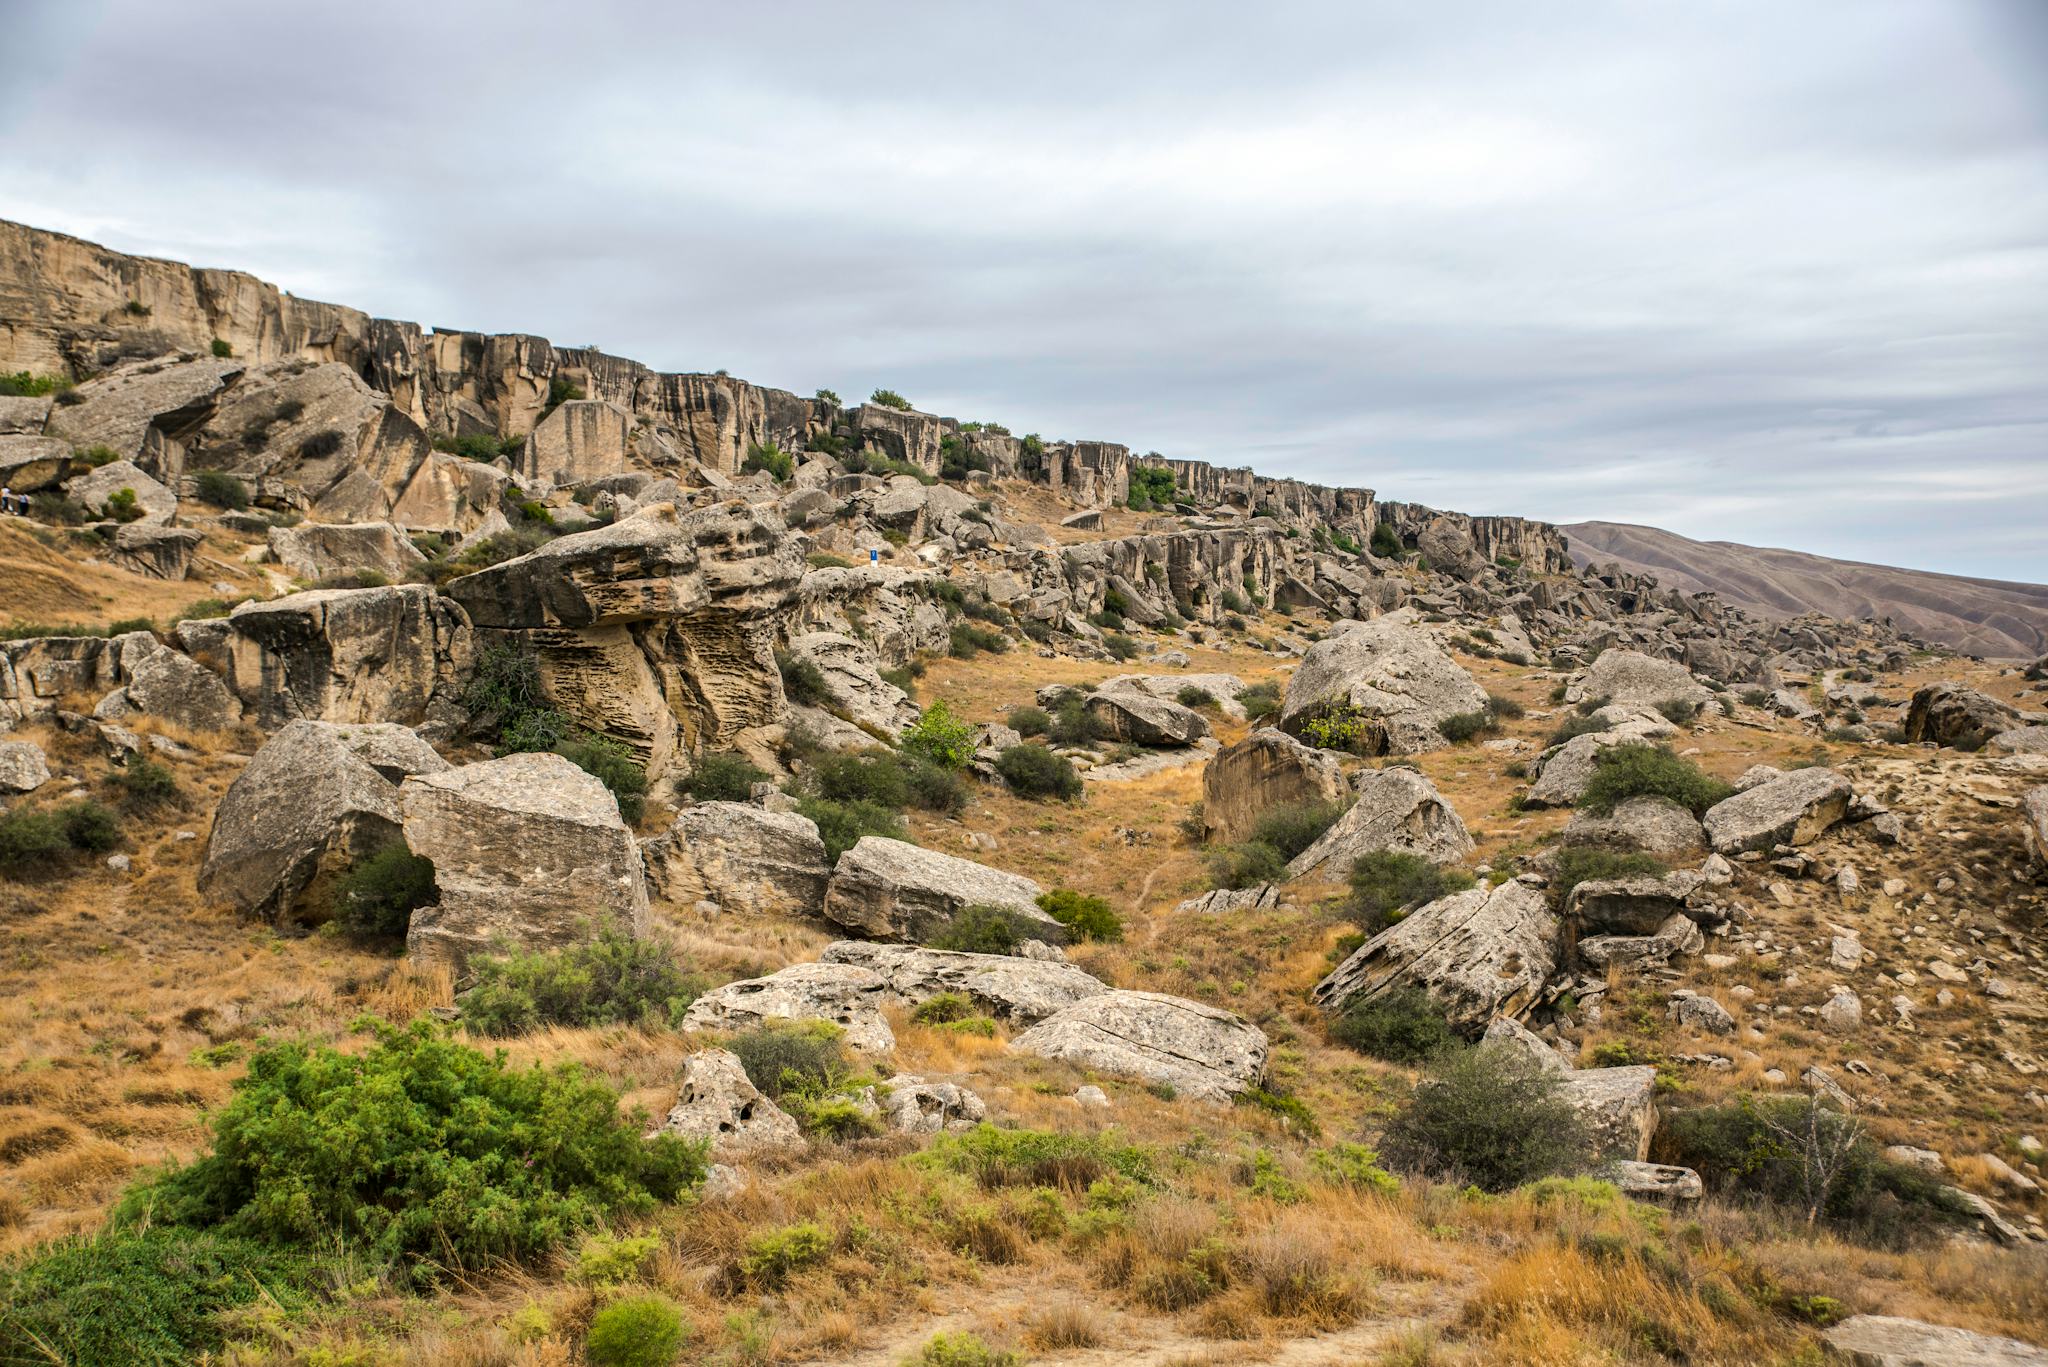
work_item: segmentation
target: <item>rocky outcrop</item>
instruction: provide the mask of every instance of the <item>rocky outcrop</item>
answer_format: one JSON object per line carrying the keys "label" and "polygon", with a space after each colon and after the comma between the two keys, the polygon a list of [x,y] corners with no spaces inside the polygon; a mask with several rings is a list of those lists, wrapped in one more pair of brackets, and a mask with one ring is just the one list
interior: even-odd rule
{"label": "rocky outcrop", "polygon": [[199,892],[250,915],[310,922],[325,920],[330,910],[332,880],[355,862],[400,841],[403,817],[398,784],[410,775],[441,773],[449,766],[410,730],[394,725],[335,725],[312,720],[286,724],[257,751],[220,800],[207,841],[198,881]]}
{"label": "rocky outcrop", "polygon": [[1445,743],[1435,725],[1451,715],[1484,709],[1487,694],[1425,631],[1384,618],[1369,622],[1341,621],[1307,651],[1288,684],[1281,716],[1282,728],[1300,737],[1311,718],[1327,715],[1358,727],[1354,747],[1368,754],[1404,754],[1439,748]]}
{"label": "rocky outcrop", "polygon": [[513,639],[535,653],[550,703],[588,727],[627,744],[653,777],[666,773],[680,751],[727,748],[741,731],[777,721],[785,704],[773,650],[778,617],[790,607],[803,569],[802,554],[773,509],[729,501],[684,514],[661,504],[605,528],[564,536],[532,553],[451,582],[449,592],[486,639]]}
{"label": "rocky outcrop", "polygon": [[1564,1077],[1561,1094],[1580,1116],[1590,1136],[1594,1158],[1646,1161],[1658,1121],[1655,1105],[1656,1069],[1648,1064],[1619,1067],[1573,1070]]}
{"label": "rocky outcrop", "polygon": [[1473,888],[1429,903],[1366,942],[1314,988],[1313,999],[1327,1009],[1340,1010],[1356,1000],[1374,997],[1404,985],[1422,988],[1437,1000],[1454,1029],[1476,1035],[1497,1015],[1517,1017],[1527,1013],[1555,968],[1559,925],[1540,889],[1517,878],[1493,888]]}
{"label": "rocky outcrop", "polygon": [[110,563],[137,576],[166,581],[178,581],[185,578],[195,554],[203,540],[203,534],[195,529],[170,527],[137,522],[118,526],[114,531],[105,554]]}
{"label": "rocky outcrop", "polygon": [[100,706],[121,711],[139,711],[196,731],[219,731],[236,723],[242,717],[241,705],[218,676],[186,656],[148,637],[124,652],[124,684],[114,702],[102,698]]}
{"label": "rocky outcrop", "polygon": [[1417,538],[1417,546],[1430,567],[1467,582],[1477,579],[1488,567],[1465,526],[1457,519],[1440,516],[1432,519]]}
{"label": "rocky outcrop", "polygon": [[1457,862],[1477,848],[1463,821],[1426,776],[1403,766],[1361,771],[1355,776],[1357,799],[1325,833],[1288,865],[1288,877],[1297,878],[1318,874],[1331,881],[1347,878],[1353,861],[1364,854],[1386,850],[1412,854],[1440,864]]}
{"label": "rocky outcrop", "polygon": [[1596,846],[1620,851],[1646,853],[1666,860],[1693,853],[1701,847],[1705,837],[1700,823],[1686,807],[1663,797],[1644,795],[1623,800],[1605,817],[1577,811],[1562,833],[1563,846]]}
{"label": "rocky outcrop", "polygon": [[987,1118],[987,1106],[977,1094],[953,1082],[933,1082],[917,1075],[897,1074],[869,1093],[879,1093],[874,1099],[875,1114],[890,1131],[912,1135],[928,1135],[970,1129]]}
{"label": "rocky outcrop", "polygon": [[1084,709],[1098,721],[1111,739],[1145,746],[1180,747],[1191,745],[1210,734],[1206,721],[1195,710],[1136,688],[1104,688],[1087,695]]}
{"label": "rocky outcrop", "polygon": [[1706,812],[1702,821],[1709,841],[1719,854],[1732,855],[1751,850],[1767,851],[1777,845],[1807,845],[1844,818],[1849,812],[1853,794],[1849,780],[1830,768],[1814,767],[1792,771],[1720,802]]}
{"label": "rocky outcrop", "polygon": [[1981,750],[1992,737],[2020,725],[2021,717],[2015,708],[1980,692],[1951,682],[1938,682],[1922,687],[1913,694],[1904,725],[1905,739],[1909,742],[1931,742],[1940,746],[1970,751]]}
{"label": "rocky outcrop", "polygon": [[710,1142],[714,1154],[732,1155],[758,1148],[800,1143],[802,1135],[796,1121],[756,1088],[746,1074],[740,1059],[728,1050],[708,1048],[684,1057],[677,1101],[660,1127],[660,1132]]}
{"label": "rocky outcrop", "polygon": [[1662,876],[1646,876],[1584,881],[1574,886],[1566,903],[1568,917],[1580,928],[1593,932],[1630,936],[1655,934],[1673,914],[1685,914],[1689,899],[1702,887],[1702,875],[1691,871],[1678,871]]}
{"label": "rocky outcrop", "polygon": [[1696,680],[1684,665],[1624,649],[1612,649],[1602,652],[1591,668],[1568,687],[1565,700],[1573,704],[1590,699],[1606,699],[1610,705],[1638,710],[1653,710],[1665,702],[1681,702],[1700,707],[1713,699],[1712,692]]}
{"label": "rocky outcrop", "polygon": [[632,435],[633,414],[615,404],[596,400],[566,401],[545,416],[533,429],[515,456],[515,469],[520,480],[535,486],[571,486],[626,472]]}
{"label": "rocky outcrop", "polygon": [[1857,1367],[2048,1367],[2048,1349],[2001,1337],[1894,1316],[1855,1315],[1824,1331],[1822,1336],[1831,1356]]}
{"label": "rocky outcrop", "polygon": [[789,644],[789,656],[817,666],[835,708],[855,724],[892,738],[917,718],[918,709],[903,690],[881,678],[873,653],[863,643],[851,637],[828,632],[813,632],[794,637]]}
{"label": "rocky outcrop", "polygon": [[434,862],[437,903],[413,912],[407,943],[409,953],[462,968],[470,957],[498,950],[546,950],[590,940],[609,928],[637,935],[646,928],[647,900],[639,853],[609,789],[568,760],[552,753],[527,753],[411,777],[401,787],[405,842],[415,854]]}
{"label": "rocky outcrop", "polygon": [[1579,800],[1594,775],[1601,753],[1618,746],[1644,743],[1670,732],[1668,724],[1631,719],[1602,730],[1581,734],[1543,752],[1532,767],[1534,782],[1525,797],[1526,805],[1537,807],[1571,806]]}
{"label": "rocky outcrop", "polygon": [[848,1045],[873,1054],[894,1049],[894,1036],[880,1009],[891,998],[885,979],[865,967],[843,963],[807,963],[793,965],[765,977],[730,983],[698,998],[686,1011],[684,1029],[736,1032],[759,1027],[767,1023],[822,1021],[840,1028]]}
{"label": "rocky outcrop", "polygon": [[[114,516],[108,503],[124,490],[133,495],[141,516],[135,520],[138,525],[164,526],[171,522],[178,510],[178,500],[175,493],[129,460],[116,460],[65,480],[64,495],[99,516]],[[27,486],[16,484],[17,490]]]}
{"label": "rocky outcrop", "polygon": [[748,914],[817,914],[823,903],[832,867],[815,823],[798,814],[773,812],[744,802],[702,802],[684,808],[668,831],[644,844],[641,851],[653,895],[684,906],[708,899],[723,910]]}
{"label": "rocky outcrop", "polygon": [[2041,786],[2028,790],[2021,802],[2023,838],[2037,875],[2048,875],[2048,786]]}
{"label": "rocky outcrop", "polygon": [[1220,752],[1208,761],[1203,777],[1203,818],[1208,841],[1231,844],[1247,839],[1264,814],[1281,807],[1336,801],[1347,791],[1335,757],[1304,744],[1278,729],[1264,728]]}
{"label": "rocky outcrop", "polygon": [[1269,1046],[1265,1034],[1236,1015],[1181,998],[1145,992],[1111,990],[1084,999],[1051,1016],[1011,1041],[1014,1050],[1175,1089],[1178,1094],[1222,1102],[1258,1083],[1264,1075]]}
{"label": "rocky outcrop", "polygon": [[1685,911],[1673,911],[1649,934],[1595,935],[1579,939],[1575,946],[1580,961],[1598,968],[1621,966],[1639,970],[1662,967],[1675,958],[1701,953],[1705,946],[1705,937],[1698,924]]}
{"label": "rocky outcrop", "polygon": [[427,562],[401,529],[389,521],[357,524],[304,523],[271,529],[267,536],[271,556],[293,579],[314,582],[345,574],[367,572],[392,581],[403,581]]}
{"label": "rocky outcrop", "polygon": [[1043,1019],[1084,998],[1109,990],[1101,981],[1068,962],[1001,955],[965,953],[863,941],[839,941],[825,948],[820,962],[858,966],[875,974],[885,985],[891,1001],[910,1008],[943,993],[958,993],[992,1016],[1028,1025]]}
{"label": "rocky outcrop", "polygon": [[823,911],[826,919],[870,937],[921,942],[943,931],[959,913],[970,907],[995,907],[1009,914],[1034,937],[1056,944],[1066,941],[1066,928],[1039,908],[1035,901],[1045,890],[1030,879],[894,839],[866,835],[840,857],[827,890]]}

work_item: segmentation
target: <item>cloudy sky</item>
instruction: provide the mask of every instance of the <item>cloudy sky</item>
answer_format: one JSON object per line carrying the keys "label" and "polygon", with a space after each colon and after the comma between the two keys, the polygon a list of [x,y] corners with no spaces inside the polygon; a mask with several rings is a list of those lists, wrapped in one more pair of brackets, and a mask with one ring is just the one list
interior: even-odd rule
{"label": "cloudy sky", "polygon": [[1474,512],[1646,522],[1693,534],[1964,573],[2048,581],[2048,4],[2041,0],[1445,0],[1441,3],[910,3],[285,5],[0,1],[9,38],[0,93],[0,215],[131,250],[250,270],[297,292],[444,327],[533,332],[679,370],[717,369],[802,392],[893,387],[933,411],[1332,482]]}

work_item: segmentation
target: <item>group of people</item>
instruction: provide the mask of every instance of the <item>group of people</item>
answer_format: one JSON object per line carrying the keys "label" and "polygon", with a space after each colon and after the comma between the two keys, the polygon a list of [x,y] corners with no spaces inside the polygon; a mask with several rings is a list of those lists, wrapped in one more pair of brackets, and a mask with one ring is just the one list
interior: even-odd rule
{"label": "group of people", "polygon": [[15,494],[10,487],[0,485],[0,515],[27,516],[30,510],[31,503],[28,494]]}

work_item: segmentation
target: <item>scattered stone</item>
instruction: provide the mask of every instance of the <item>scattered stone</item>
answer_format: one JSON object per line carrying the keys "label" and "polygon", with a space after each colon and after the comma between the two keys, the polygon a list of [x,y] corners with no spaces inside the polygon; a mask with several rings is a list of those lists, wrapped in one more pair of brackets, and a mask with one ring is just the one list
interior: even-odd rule
{"label": "scattered stone", "polygon": [[1667,1017],[1683,1028],[1699,1029],[1715,1034],[1729,1034],[1734,1031],[1735,1021],[1732,1015],[1712,997],[1690,992],[1680,992],[1668,1002]]}
{"label": "scattered stone", "polygon": [[866,1094],[875,1096],[876,1112],[891,1131],[914,1135],[927,1135],[969,1129],[986,1118],[987,1109],[979,1095],[953,1082],[932,1082],[915,1075],[898,1074]]}
{"label": "scattered stone", "polygon": [[725,1049],[707,1049],[684,1057],[677,1104],[669,1111],[659,1131],[691,1139],[711,1139],[713,1153],[734,1154],[761,1147],[800,1143],[802,1135],[798,1123],[752,1084],[739,1058]]}
{"label": "scattered stone", "polygon": [[1112,1104],[1102,1088],[1091,1084],[1082,1086],[1076,1090],[1072,1099],[1079,1105],[1085,1108],[1107,1108]]}
{"label": "scattered stone", "polygon": [[1675,1210],[1686,1210],[1698,1205],[1704,1195],[1704,1181],[1694,1169],[1622,1159],[1599,1169],[1597,1175],[1613,1183],[1630,1199],[1665,1206]]}
{"label": "scattered stone", "polygon": [[1862,1003],[1857,995],[1845,987],[1836,987],[1829,1000],[1819,1010],[1819,1018],[1823,1028],[1835,1033],[1849,1033],[1859,1028],[1862,1022]]}
{"label": "scattered stone", "polygon": [[30,741],[0,740],[0,791],[15,794],[32,792],[50,780],[51,774],[42,750]]}

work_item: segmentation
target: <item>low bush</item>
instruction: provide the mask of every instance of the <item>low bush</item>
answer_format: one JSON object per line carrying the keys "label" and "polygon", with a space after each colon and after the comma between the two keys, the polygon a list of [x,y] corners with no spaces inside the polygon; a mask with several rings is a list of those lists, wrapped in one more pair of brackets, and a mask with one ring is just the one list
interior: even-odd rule
{"label": "low bush", "polygon": [[1572,890],[1580,883],[1646,876],[1660,876],[1668,871],[1664,864],[1652,856],[1641,853],[1617,851],[1597,846],[1571,846],[1558,852],[1549,890],[1558,908],[1562,909]]}
{"label": "low bush", "polygon": [[984,650],[993,653],[1005,653],[1009,646],[1009,639],[999,632],[976,627],[966,622],[958,622],[952,626],[949,636],[950,653],[956,658],[971,659]]}
{"label": "low bush", "polygon": [[711,752],[698,757],[688,776],[680,783],[683,790],[695,801],[745,801],[750,799],[754,785],[768,780],[768,774],[740,755],[730,752]]}
{"label": "low bush", "polygon": [[975,746],[975,727],[955,716],[943,700],[934,700],[902,734],[901,745],[906,752],[947,770],[963,770],[973,758]]}
{"label": "low bush", "polygon": [[1310,1168],[1322,1179],[1332,1184],[1391,1196],[1400,1189],[1398,1181],[1381,1166],[1379,1152],[1367,1145],[1349,1142],[1339,1142],[1326,1149],[1316,1150],[1309,1155]]}
{"label": "low bush", "polygon": [[824,672],[813,660],[779,653],[776,661],[783,685],[785,695],[790,703],[801,706],[825,706],[833,700]]}
{"label": "low bush", "polygon": [[443,1029],[418,1020],[408,1029],[375,1024],[376,1045],[360,1054],[295,1041],[255,1052],[229,1103],[212,1114],[212,1149],[189,1165],[167,1169],[126,1193],[115,1215],[118,1223],[216,1229],[283,1247],[338,1243],[429,1278],[448,1266],[482,1269],[503,1260],[530,1260],[616,1215],[647,1212],[701,1181],[705,1148],[666,1134],[643,1139],[644,1115],[621,1116],[615,1092],[576,1068],[511,1070],[503,1054],[488,1055],[454,1042]]}
{"label": "low bush", "polygon": [[1152,1159],[1144,1149],[1121,1142],[1115,1134],[1089,1134],[1021,1128],[1006,1129],[985,1122],[964,1133],[942,1135],[934,1140],[924,1154],[913,1161],[969,1176],[984,1188],[1045,1187],[1080,1193],[1109,1178],[1148,1187],[1155,1180]]}
{"label": "low bush", "polygon": [[1691,724],[1699,712],[1698,705],[1686,699],[1675,698],[1662,701],[1655,705],[1655,710],[1675,725],[1683,726]]}
{"label": "low bush", "polygon": [[1349,808],[1349,802],[1331,801],[1286,805],[1275,808],[1262,815],[1255,824],[1249,836],[1249,841],[1269,845],[1278,850],[1285,860],[1290,861],[1311,847]]}
{"label": "low bush", "polygon": [[1014,708],[1007,714],[1007,723],[1023,737],[1034,737],[1046,734],[1052,723],[1052,719],[1046,711],[1036,706],[1027,705]]}
{"label": "low bush", "polygon": [[592,1367],[671,1367],[688,1337],[689,1329],[678,1307],[665,1296],[650,1293],[620,1299],[599,1310],[592,1319],[585,1341],[585,1357]]}
{"label": "low bush", "polygon": [[620,1024],[674,1025],[707,984],[701,977],[685,973],[665,946],[609,929],[593,942],[550,951],[519,952],[505,957],[480,959],[474,964],[475,984],[461,999],[462,1023],[472,1033],[493,1037],[515,1036],[548,1026],[581,1027]]}
{"label": "low bush", "polygon": [[1183,706],[1192,708],[1213,707],[1217,702],[1215,696],[1208,690],[1199,686],[1190,684],[1182,686],[1176,694],[1176,700]]}
{"label": "low bush", "polygon": [[898,392],[885,388],[878,388],[871,392],[869,402],[882,406],[905,411],[911,410],[912,404]]}
{"label": "low bush", "polygon": [[1742,690],[1739,695],[1740,702],[1751,707],[1763,707],[1770,701],[1770,691],[1761,687],[1750,687]]}
{"label": "low bush", "polygon": [[201,470],[194,475],[194,493],[201,501],[220,509],[235,511],[247,510],[251,501],[247,487],[242,480],[229,473],[218,470]]}
{"label": "low bush", "polygon": [[111,810],[92,800],[82,799],[55,806],[33,807],[18,804],[0,816],[0,875],[18,877],[55,872],[60,863],[75,854],[105,853],[119,843],[118,821]]}
{"label": "low bush", "polygon": [[1103,643],[1106,649],[1117,662],[1127,662],[1135,658],[1141,651],[1137,641],[1127,635],[1112,631],[1104,636]]}
{"label": "low bush", "polygon": [[1497,729],[1494,718],[1490,712],[1484,710],[1454,714],[1444,718],[1436,726],[1445,739],[1455,744],[1461,743]]}
{"label": "low bush", "polygon": [[132,523],[145,515],[133,488],[122,487],[107,497],[104,514],[120,523]]}
{"label": "low bush", "polygon": [[1376,523],[1371,535],[1369,545],[1371,554],[1376,557],[1398,559],[1405,555],[1405,547],[1399,534],[1392,523],[1383,521]]}
{"label": "low bush", "polygon": [[1353,1000],[1330,1024],[1334,1041],[1373,1057],[1404,1065],[1417,1064],[1450,1044],[1453,1037],[1441,1008],[1425,990],[1405,985],[1374,997]]}
{"label": "low bush", "polygon": [[956,1332],[942,1331],[925,1342],[918,1352],[904,1361],[903,1367],[1023,1367],[1025,1359],[1017,1352],[992,1348],[976,1334],[965,1330]]}
{"label": "low bush", "polygon": [[831,1252],[832,1238],[824,1226],[808,1221],[763,1231],[750,1237],[737,1268],[749,1285],[757,1289],[773,1289],[784,1285],[792,1274],[823,1260]]}
{"label": "low bush", "polygon": [[38,375],[26,370],[9,373],[0,373],[0,396],[23,397],[41,397],[71,390],[73,382],[67,377],[54,375]]}
{"label": "low bush", "polygon": [[1080,695],[1068,695],[1055,704],[1048,733],[1049,739],[1056,744],[1069,746],[1088,745],[1106,738],[1110,733],[1109,727],[1099,716],[1088,710]]}
{"label": "low bush", "polygon": [[333,921],[344,934],[362,941],[404,942],[412,912],[432,901],[436,894],[434,866],[430,860],[413,854],[401,841],[395,841],[360,860],[335,882],[331,909]]}
{"label": "low bush", "polygon": [[1610,814],[1619,803],[1636,796],[1658,796],[1674,801],[1699,817],[1710,807],[1734,794],[1732,786],[1701,771],[1696,765],[1666,749],[1646,744],[1633,743],[1607,747],[1595,757],[1595,770],[1577,805],[1596,815]]}
{"label": "low bush", "polygon": [[916,1023],[935,1026],[953,1023],[973,1017],[976,1013],[973,1003],[966,997],[954,992],[941,992],[917,1005],[911,1012],[911,1019]]}
{"label": "low bush", "polygon": [[326,429],[306,436],[298,445],[297,453],[302,459],[315,460],[334,455],[341,450],[344,442],[344,433],[334,429]]}
{"label": "low bush", "polygon": [[1244,889],[1285,880],[1288,858],[1274,846],[1256,840],[1211,850],[1206,857],[1213,886],[1224,889]]}
{"label": "low bush", "polygon": [[1066,758],[1039,744],[1023,744],[1004,748],[999,754],[996,764],[997,773],[1012,790],[1024,797],[1072,800],[1081,796],[1084,786],[1083,781]]}
{"label": "low bush", "polygon": [[1526,708],[1519,701],[1502,694],[1489,693],[1485,711],[1492,717],[1496,719],[1518,720],[1526,716]]}
{"label": "low bush", "polygon": [[554,746],[554,750],[603,783],[616,800],[622,819],[629,824],[637,823],[643,814],[648,783],[646,772],[623,743],[598,733],[587,732]]}
{"label": "low bush", "polygon": [[215,358],[227,358],[233,356],[233,347],[226,339],[216,338],[211,341],[210,347],[211,353]]}
{"label": "low bush", "polygon": [[115,782],[121,791],[123,804],[134,811],[147,811],[175,804],[180,797],[176,776],[167,765],[146,756],[135,755],[115,775]]}
{"label": "low bush", "polygon": [[955,914],[945,928],[925,941],[930,948],[959,952],[1002,955],[1014,955],[1026,941],[1044,937],[1041,928],[1017,912],[998,906],[976,905],[963,908]]}
{"label": "low bush", "polygon": [[1560,1076],[1512,1049],[1451,1047],[1434,1055],[1425,1077],[1389,1125],[1380,1148],[1394,1166],[1497,1193],[1542,1177],[1574,1171],[1584,1166],[1591,1148],[1584,1120],[1561,1092]]}
{"label": "low bush", "polygon": [[1238,701],[1245,710],[1249,720],[1256,722],[1276,714],[1281,708],[1280,686],[1271,682],[1261,682],[1247,687],[1239,696]]}
{"label": "low bush", "polygon": [[822,798],[805,798],[798,801],[798,813],[816,824],[825,847],[827,859],[834,862],[864,836],[877,836],[901,839],[904,835],[903,819],[896,809],[868,801],[838,801]]}
{"label": "low bush", "polygon": [[1473,874],[1454,866],[1439,866],[1419,856],[1404,852],[1386,850],[1369,852],[1355,860],[1349,874],[1350,894],[1346,911],[1369,934],[1376,933],[1415,908],[1475,885]]}
{"label": "low bush", "polygon": [[779,483],[786,483],[794,474],[794,459],[772,442],[752,445],[741,466],[742,473],[767,472]]}
{"label": "low bush", "polygon": [[850,1069],[838,1027],[823,1022],[814,1021],[795,1024],[773,1023],[746,1030],[728,1040],[726,1046],[739,1060],[751,1083],[766,1095],[777,1098],[792,1093],[819,1094],[828,1091],[849,1075]]}
{"label": "low bush", "polygon": [[1042,895],[1036,899],[1039,907],[1071,931],[1075,939],[1085,941],[1119,942],[1123,937],[1123,927],[1120,919],[1106,899],[1061,888]]}
{"label": "low bush", "polygon": [[837,802],[864,802],[894,809],[902,809],[910,803],[910,790],[906,765],[893,753],[877,749],[858,754],[832,754],[820,757],[807,777],[807,785],[818,797]]}
{"label": "low bush", "polygon": [[1606,723],[1593,718],[1574,714],[1566,717],[1550,733],[1545,743],[1547,747],[1561,745],[1578,736],[1608,730]]}

